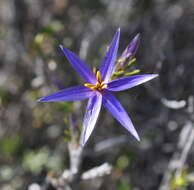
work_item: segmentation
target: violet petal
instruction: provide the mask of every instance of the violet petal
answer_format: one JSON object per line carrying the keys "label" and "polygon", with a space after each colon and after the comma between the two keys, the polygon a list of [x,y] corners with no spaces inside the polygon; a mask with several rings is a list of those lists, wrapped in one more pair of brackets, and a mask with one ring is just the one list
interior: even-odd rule
{"label": "violet petal", "polygon": [[102,77],[103,81],[108,82],[108,81],[110,78],[112,74],[114,67],[115,62],[116,60],[117,54],[119,43],[120,33],[120,29],[118,29],[112,41],[108,51],[105,56],[103,60],[102,65],[99,70],[100,70]]}
{"label": "violet petal", "polygon": [[89,138],[94,128],[98,118],[101,107],[102,101],[102,95],[99,93],[95,93],[97,94],[89,99],[85,115],[83,125],[82,141],[82,145],[86,145],[85,144]]}
{"label": "violet petal", "polygon": [[79,73],[81,77],[89,83],[95,84],[96,80],[96,78],[94,74],[87,64],[80,60],[80,58],[78,57],[72,52],[66,48],[64,48],[61,44],[60,47],[63,52],[66,56],[69,61],[75,70]]}
{"label": "violet petal", "polygon": [[38,101],[41,102],[46,102],[63,101],[69,101],[80,100],[85,99],[91,97],[94,93],[95,92],[90,89],[84,86],[75,86],[77,87],[73,87],[62,90],[58,92],[44,97],[39,99]]}
{"label": "violet petal", "polygon": [[153,79],[159,75],[156,74],[144,74],[140,75],[137,75],[126,77],[116,79],[112,81],[107,84],[107,89],[111,91],[120,91],[128,89],[136,86],[146,82],[152,79]]}
{"label": "violet petal", "polygon": [[103,96],[103,104],[106,109],[111,113],[114,118],[118,120],[121,124],[122,125],[139,141],[140,139],[133,125],[131,120],[126,112],[120,103],[113,94],[107,91],[106,91]]}

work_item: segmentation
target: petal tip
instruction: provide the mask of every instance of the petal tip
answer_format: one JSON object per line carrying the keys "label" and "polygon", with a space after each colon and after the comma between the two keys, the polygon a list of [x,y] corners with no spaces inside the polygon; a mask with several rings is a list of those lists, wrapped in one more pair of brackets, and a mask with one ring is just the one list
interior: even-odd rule
{"label": "petal tip", "polygon": [[152,74],[153,78],[159,77],[159,74]]}
{"label": "petal tip", "polygon": [[140,37],[140,33],[137,33],[135,37],[135,39],[139,39]]}
{"label": "petal tip", "polygon": [[140,142],[140,137],[138,135],[135,137],[138,142]]}
{"label": "petal tip", "polygon": [[82,147],[84,147],[86,143],[82,141],[81,144]]}
{"label": "petal tip", "polygon": [[84,147],[86,145],[87,141],[87,140],[84,134],[83,135],[81,139],[81,146]]}
{"label": "petal tip", "polygon": [[138,142],[140,142],[140,138],[137,132],[135,131],[137,130],[134,131],[131,133],[135,138]]}
{"label": "petal tip", "polygon": [[[134,43],[135,41],[137,48],[138,48],[140,41],[140,33],[137,33],[133,40]],[[137,50],[137,49],[136,48],[136,50]]]}
{"label": "petal tip", "polygon": [[39,102],[50,102],[47,96],[45,97],[40,98],[36,101]]}
{"label": "petal tip", "polygon": [[63,45],[59,45],[59,48],[63,51],[64,48]]}
{"label": "petal tip", "polygon": [[36,101],[39,102],[43,102],[44,100],[44,98],[40,98]]}
{"label": "petal tip", "polygon": [[83,134],[82,138],[81,139],[81,143],[82,147],[86,146],[86,145],[88,142],[90,138],[91,134],[89,136],[85,136],[88,134]]}

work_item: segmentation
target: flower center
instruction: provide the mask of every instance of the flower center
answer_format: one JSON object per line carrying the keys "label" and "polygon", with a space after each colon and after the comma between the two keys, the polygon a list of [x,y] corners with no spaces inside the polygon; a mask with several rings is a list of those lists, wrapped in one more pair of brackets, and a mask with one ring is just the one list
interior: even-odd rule
{"label": "flower center", "polygon": [[102,91],[103,89],[107,87],[105,83],[102,81],[102,79],[100,71],[97,71],[96,75],[96,79],[97,81],[95,85],[94,84],[86,83],[85,82],[84,86],[89,88],[95,91]]}

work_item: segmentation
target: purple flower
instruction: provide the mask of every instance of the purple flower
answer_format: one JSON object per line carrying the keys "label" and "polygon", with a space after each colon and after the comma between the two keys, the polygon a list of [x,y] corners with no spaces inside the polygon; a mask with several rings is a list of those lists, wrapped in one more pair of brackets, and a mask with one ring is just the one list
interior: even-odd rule
{"label": "purple flower", "polygon": [[133,39],[128,45],[123,52],[121,56],[117,61],[116,66],[116,68],[118,71],[122,69],[123,68],[126,61],[127,60],[129,60],[133,58],[136,53],[137,50],[139,46],[140,40],[140,34],[137,34]]}
{"label": "purple flower", "polygon": [[[103,60],[102,65],[96,73],[93,73],[91,69],[73,53],[67,49],[60,45],[60,47],[73,67],[80,75],[86,82],[86,83],[80,86],[65,89],[58,92],[54,94],[39,99],[40,102],[68,101],[80,100],[84,99],[89,98],[83,124],[82,141],[82,146],[86,143],[90,136],[95,126],[102,105],[112,114],[114,118],[118,120],[137,140],[140,140],[138,135],[133,125],[131,120],[123,107],[120,103],[112,93],[112,92],[116,91],[120,91],[128,89],[148,81],[158,76],[157,74],[147,74],[131,76],[116,79],[111,81],[111,77],[114,71],[114,67],[116,62],[119,43],[120,33],[120,29],[118,29],[114,37],[107,53]],[[134,50],[137,45],[136,43],[132,43],[132,47],[128,48]],[[131,54],[128,50],[127,55]]]}

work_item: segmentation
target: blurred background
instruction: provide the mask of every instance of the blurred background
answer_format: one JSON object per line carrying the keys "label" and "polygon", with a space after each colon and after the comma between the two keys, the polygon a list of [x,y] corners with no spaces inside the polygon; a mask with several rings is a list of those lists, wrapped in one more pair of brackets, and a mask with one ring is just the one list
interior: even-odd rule
{"label": "blurred background", "polygon": [[140,32],[141,38],[140,46],[136,55],[137,61],[133,69],[140,69],[142,73],[159,73],[159,77],[145,84],[126,91],[116,94],[128,112],[141,138],[140,144],[128,132],[103,109],[95,129],[86,147],[86,151],[81,166],[81,173],[106,162],[112,166],[111,174],[89,180],[78,180],[77,189],[126,190],[143,190],[194,189],[194,153],[192,145],[194,137],[193,133],[193,116],[194,68],[193,64],[194,56],[194,0],[168,0],[92,0],[0,0],[0,7],[0,190],[19,190],[28,189],[32,190],[49,189],[56,189],[48,184],[48,176],[57,177],[70,167],[70,158],[67,144],[71,139],[69,128],[69,116],[72,112],[77,127],[81,126],[87,101],[62,103],[37,103],[37,99],[63,88],[80,84],[81,79],[74,71],[58,47],[61,44],[70,49],[78,55],[92,67],[98,67],[105,53],[106,46],[110,43],[117,28],[121,27],[121,37],[119,51],[119,55],[135,35]]}

